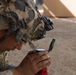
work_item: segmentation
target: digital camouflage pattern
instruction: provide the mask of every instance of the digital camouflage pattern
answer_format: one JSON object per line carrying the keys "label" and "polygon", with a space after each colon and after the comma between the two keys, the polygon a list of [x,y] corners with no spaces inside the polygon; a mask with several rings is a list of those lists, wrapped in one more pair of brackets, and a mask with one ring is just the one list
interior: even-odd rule
{"label": "digital camouflage pattern", "polygon": [[13,72],[10,70],[5,70],[7,71],[0,72],[0,75],[13,75]]}
{"label": "digital camouflage pattern", "polygon": [[[42,38],[45,37],[46,31],[47,31],[47,27],[48,21],[47,23],[43,21],[46,21],[47,19],[43,17],[41,19],[41,17],[38,11],[37,12],[37,8],[36,6],[33,2],[32,0],[0,0],[0,30],[7,29],[7,33],[2,37],[0,39],[0,43],[5,40],[8,36],[8,35],[12,33],[16,38],[17,41],[19,42],[23,41],[24,43],[29,42],[29,45],[32,47],[34,47],[32,43],[30,42],[33,40],[37,40]],[[51,24],[51,23],[49,20],[50,24]]]}
{"label": "digital camouflage pattern", "polygon": [[9,4],[5,3],[5,7],[0,6],[3,8],[1,9],[0,7],[1,11],[1,16],[0,14],[1,17],[0,18],[6,21],[6,22],[4,23],[9,24],[8,34],[13,33],[11,32],[15,32],[18,33],[15,35],[15,33],[14,34],[16,37],[17,40],[20,41],[22,40],[22,36],[24,41],[26,39],[26,35],[24,37],[24,33],[25,34],[27,34],[31,40],[34,40],[39,39],[43,37],[45,33],[44,28],[44,23],[40,18],[38,12],[35,10],[37,9],[35,5],[33,4],[32,0],[12,0],[9,2],[7,3]]}
{"label": "digital camouflage pattern", "polygon": [[6,63],[7,59],[5,59],[7,54],[6,52],[2,52],[2,54],[0,51],[0,71],[2,71],[6,69]]}
{"label": "digital camouflage pattern", "polygon": [[[39,32],[39,35],[38,36],[44,32],[42,32],[41,31],[43,31],[44,25],[43,21],[40,20],[38,13],[36,10],[36,7],[31,0],[10,0],[7,2],[6,2],[7,0],[6,1],[4,0],[0,0],[0,30],[7,29],[8,29],[7,33],[5,37],[9,35],[11,33],[13,33],[15,35],[18,42],[22,40],[24,40],[26,42],[27,41],[31,42],[26,38],[28,38],[32,40],[38,39],[37,35]],[[4,53],[0,53],[0,66],[1,64],[0,68],[1,66],[0,70],[6,69],[5,68],[5,58]],[[27,39],[26,41],[25,40],[26,39]],[[39,31],[40,29],[40,32]]]}

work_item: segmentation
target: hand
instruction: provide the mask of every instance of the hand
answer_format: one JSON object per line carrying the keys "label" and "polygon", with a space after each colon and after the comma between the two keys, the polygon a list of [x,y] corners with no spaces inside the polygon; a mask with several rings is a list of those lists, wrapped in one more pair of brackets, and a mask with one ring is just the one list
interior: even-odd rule
{"label": "hand", "polygon": [[16,69],[18,71],[19,75],[33,75],[37,74],[40,70],[50,65],[51,63],[50,58],[47,56],[48,52],[46,51],[42,52],[38,52],[34,54],[30,54],[29,56],[29,53],[28,53],[21,63]]}

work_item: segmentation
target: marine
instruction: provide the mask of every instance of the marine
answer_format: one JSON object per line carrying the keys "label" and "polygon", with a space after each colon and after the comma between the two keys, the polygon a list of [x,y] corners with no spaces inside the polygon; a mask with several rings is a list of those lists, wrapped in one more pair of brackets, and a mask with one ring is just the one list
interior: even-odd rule
{"label": "marine", "polygon": [[[37,7],[33,2],[32,0],[0,0],[0,30],[6,30],[6,34],[1,37],[0,38],[0,43],[1,43],[8,38],[8,36],[12,34],[16,39],[17,43],[21,43],[22,42],[26,43],[28,42],[30,47],[32,47],[30,48],[34,47],[32,43],[32,41],[38,40],[44,38],[46,34],[46,30],[47,32],[50,28],[51,31],[53,28],[52,24],[53,24],[51,20],[50,22],[50,20],[46,18],[41,16],[38,11]],[[5,58],[6,56],[6,52],[2,52],[2,49],[0,52],[0,71],[3,71],[4,69],[4,74],[3,73],[1,74],[0,75],[4,75],[6,73],[6,69],[7,69],[6,66],[5,62],[6,62]],[[12,74],[8,74],[11,73],[11,70],[7,70],[7,71],[10,72],[5,75],[10,75]],[[49,25],[49,29],[48,28]]]}

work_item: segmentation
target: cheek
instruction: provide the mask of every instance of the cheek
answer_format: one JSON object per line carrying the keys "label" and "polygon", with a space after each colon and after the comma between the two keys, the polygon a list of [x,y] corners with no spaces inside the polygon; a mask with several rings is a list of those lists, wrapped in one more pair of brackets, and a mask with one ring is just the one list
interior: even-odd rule
{"label": "cheek", "polygon": [[7,42],[3,42],[2,45],[4,46],[3,49],[5,49],[9,51],[10,50],[14,49],[14,46],[15,42],[9,41],[5,41]]}
{"label": "cheek", "polygon": [[11,49],[13,49],[14,45],[17,43],[15,39],[14,38],[10,36],[11,37],[9,37],[3,41],[0,45],[1,48],[5,48],[6,50]]}
{"label": "cheek", "polygon": [[9,37],[4,41],[6,45],[7,44],[12,45],[16,43],[17,43],[17,42],[14,37]]}

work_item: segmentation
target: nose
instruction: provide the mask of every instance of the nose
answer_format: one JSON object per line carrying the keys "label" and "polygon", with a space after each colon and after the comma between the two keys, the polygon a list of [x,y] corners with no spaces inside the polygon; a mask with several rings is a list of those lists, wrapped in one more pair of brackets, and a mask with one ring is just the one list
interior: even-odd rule
{"label": "nose", "polygon": [[16,49],[21,50],[22,46],[22,45],[21,41],[19,44],[18,42],[15,46]]}

